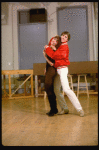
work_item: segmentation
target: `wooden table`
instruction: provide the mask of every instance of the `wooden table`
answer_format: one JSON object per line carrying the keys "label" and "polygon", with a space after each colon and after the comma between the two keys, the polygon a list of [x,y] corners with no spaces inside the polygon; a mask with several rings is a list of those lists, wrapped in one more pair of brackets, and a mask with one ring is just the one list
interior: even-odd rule
{"label": "wooden table", "polygon": [[[25,98],[34,97],[33,94],[33,70],[2,70],[2,74],[4,78],[4,99],[5,97],[9,99],[18,98]],[[19,86],[12,94],[11,91],[11,75],[15,75],[16,74],[22,74],[27,75],[25,74],[30,74],[27,78],[27,80],[25,75],[25,79],[21,85],[19,85]],[[25,82],[26,84],[26,80],[27,82],[30,77],[31,79],[31,95],[26,95],[26,87]],[[19,87],[20,89],[23,84],[25,85],[24,87],[24,90],[25,94],[22,96],[21,96],[15,97],[17,96],[12,97],[16,92],[17,90],[18,92]],[[5,77],[5,75],[6,75],[8,75],[9,85],[9,94],[6,93]]]}
{"label": "wooden table", "polygon": [[[94,73],[98,73],[98,61],[86,61],[82,62],[70,62],[70,65],[68,66],[69,72],[69,74],[83,74]],[[36,76],[40,75],[44,75],[44,70],[46,66],[46,63],[34,63],[33,66],[33,72],[34,70],[33,75],[35,75],[35,96],[38,97],[38,77]],[[89,92],[89,94],[98,94],[98,92]]]}

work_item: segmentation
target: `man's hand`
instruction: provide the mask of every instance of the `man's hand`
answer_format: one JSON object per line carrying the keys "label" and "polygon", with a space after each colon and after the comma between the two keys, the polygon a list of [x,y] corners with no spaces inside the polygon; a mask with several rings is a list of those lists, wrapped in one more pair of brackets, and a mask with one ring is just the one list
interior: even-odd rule
{"label": "man's hand", "polygon": [[45,49],[43,51],[43,55],[46,56]]}
{"label": "man's hand", "polygon": [[46,60],[49,64],[50,66],[54,66],[54,63],[51,62],[46,56],[47,56],[45,50],[43,50],[43,54]]}
{"label": "man's hand", "polygon": [[54,66],[54,63],[50,62],[49,61],[50,66]]}
{"label": "man's hand", "polygon": [[51,45],[51,48],[56,51],[56,47],[53,45]]}
{"label": "man's hand", "polygon": [[46,73],[46,67],[44,70],[44,76]]}
{"label": "man's hand", "polygon": [[44,48],[43,53],[43,54],[46,59],[47,54],[46,56],[46,53]]}
{"label": "man's hand", "polygon": [[50,46],[46,45],[45,44],[44,49],[45,49]]}

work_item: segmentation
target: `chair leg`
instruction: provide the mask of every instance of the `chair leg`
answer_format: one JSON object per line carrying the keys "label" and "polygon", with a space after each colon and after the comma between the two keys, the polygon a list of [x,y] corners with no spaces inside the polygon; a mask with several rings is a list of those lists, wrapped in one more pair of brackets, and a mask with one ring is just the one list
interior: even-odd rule
{"label": "chair leg", "polygon": [[80,76],[78,74],[78,82],[77,93],[77,99],[79,95],[79,86]]}
{"label": "chair leg", "polygon": [[71,87],[73,91],[73,86],[72,75],[71,77]]}
{"label": "chair leg", "polygon": [[63,97],[64,95],[64,90],[63,92]]}
{"label": "chair leg", "polygon": [[47,95],[45,91],[44,92],[44,99],[46,99],[46,95]]}
{"label": "chair leg", "polygon": [[88,88],[86,75],[85,76],[85,80],[87,92],[88,99],[89,97],[89,93]]}

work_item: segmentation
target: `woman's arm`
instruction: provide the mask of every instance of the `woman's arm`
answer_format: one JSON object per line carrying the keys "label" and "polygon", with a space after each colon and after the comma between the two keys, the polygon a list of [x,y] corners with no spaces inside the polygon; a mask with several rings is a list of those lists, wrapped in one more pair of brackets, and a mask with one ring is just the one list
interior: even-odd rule
{"label": "woman's arm", "polygon": [[50,66],[54,66],[54,63],[53,63],[48,59],[46,54],[44,50],[43,53],[43,54],[46,60],[49,64]]}

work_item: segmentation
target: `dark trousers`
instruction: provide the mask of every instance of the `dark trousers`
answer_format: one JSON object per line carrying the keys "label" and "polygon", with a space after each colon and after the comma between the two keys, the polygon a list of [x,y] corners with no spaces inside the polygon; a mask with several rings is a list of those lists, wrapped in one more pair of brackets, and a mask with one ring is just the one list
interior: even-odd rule
{"label": "dark trousers", "polygon": [[47,94],[51,109],[52,112],[56,112],[57,111],[57,107],[56,98],[54,91],[54,85],[53,87],[54,81],[54,77],[55,77],[57,72],[55,68],[53,67],[48,67],[48,68],[45,75],[45,90]]}

